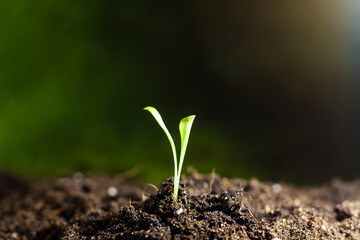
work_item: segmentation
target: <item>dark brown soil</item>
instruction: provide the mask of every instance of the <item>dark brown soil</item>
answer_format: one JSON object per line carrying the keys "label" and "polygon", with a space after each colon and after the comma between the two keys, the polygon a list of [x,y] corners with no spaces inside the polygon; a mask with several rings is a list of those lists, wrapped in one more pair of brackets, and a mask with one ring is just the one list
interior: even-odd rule
{"label": "dark brown soil", "polygon": [[173,179],[168,179],[156,190],[150,186],[144,186],[126,181],[122,176],[112,177],[88,174],[84,176],[80,173],[54,180],[29,183],[7,174],[0,173],[0,239],[274,239],[360,239],[360,180],[349,182],[334,180],[325,186],[296,188],[285,184],[262,183],[254,179],[249,181],[245,180],[221,178],[215,174],[203,175],[193,172],[191,177],[183,178],[178,200],[174,202],[172,196]]}

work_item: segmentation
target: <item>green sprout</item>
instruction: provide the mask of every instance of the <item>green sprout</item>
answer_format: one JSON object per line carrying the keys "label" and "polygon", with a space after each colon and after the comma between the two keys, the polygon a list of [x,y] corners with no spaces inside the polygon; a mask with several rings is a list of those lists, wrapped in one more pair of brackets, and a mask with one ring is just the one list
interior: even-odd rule
{"label": "green sprout", "polygon": [[164,131],[170,143],[172,150],[174,162],[174,191],[173,195],[176,202],[178,195],[178,191],[179,187],[180,177],[182,167],[189,138],[192,125],[196,115],[192,115],[184,118],[180,121],[179,126],[181,141],[180,161],[178,167],[177,160],[177,154],[175,145],[171,135],[162,119],[160,114],[154,107],[148,106],[143,109],[150,112],[153,116],[160,126]]}

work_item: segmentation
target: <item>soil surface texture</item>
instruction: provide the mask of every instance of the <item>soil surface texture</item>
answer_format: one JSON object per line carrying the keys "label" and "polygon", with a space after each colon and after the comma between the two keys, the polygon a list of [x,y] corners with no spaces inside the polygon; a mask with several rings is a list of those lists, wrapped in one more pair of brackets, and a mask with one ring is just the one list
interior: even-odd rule
{"label": "soil surface texture", "polygon": [[215,174],[204,175],[193,172],[190,177],[182,177],[178,200],[173,201],[173,179],[169,178],[159,186],[137,184],[127,180],[122,176],[109,177],[104,175],[76,173],[72,175],[52,180],[33,182],[25,181],[5,173],[0,173],[0,239],[65,239],[190,239],[268,239],[272,240],[299,239],[360,239],[360,180],[349,182],[334,180],[330,183],[320,187],[303,187],[299,188],[286,184],[260,182],[256,179],[248,180],[222,178]]}

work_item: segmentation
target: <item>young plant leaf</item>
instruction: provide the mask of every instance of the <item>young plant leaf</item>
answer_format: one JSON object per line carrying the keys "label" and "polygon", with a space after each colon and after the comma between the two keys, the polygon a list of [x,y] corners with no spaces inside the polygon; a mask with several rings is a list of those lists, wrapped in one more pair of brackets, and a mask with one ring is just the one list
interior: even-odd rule
{"label": "young plant leaf", "polygon": [[[186,151],[190,134],[191,129],[193,122],[195,118],[195,115],[191,115],[182,119],[179,124],[179,128],[181,140],[181,148],[179,166],[177,176],[178,176],[177,180],[174,184],[175,186],[176,184],[175,189],[178,189],[179,182],[180,180],[182,167]],[[177,191],[173,194],[177,197],[178,192]]]}
{"label": "young plant leaf", "polygon": [[176,178],[177,180],[177,157],[176,148],[173,140],[171,135],[168,130],[160,114],[157,110],[156,108],[149,106],[147,107],[145,107],[144,110],[146,110],[150,112],[158,123],[165,133],[170,143],[172,150],[174,162],[174,182]]}

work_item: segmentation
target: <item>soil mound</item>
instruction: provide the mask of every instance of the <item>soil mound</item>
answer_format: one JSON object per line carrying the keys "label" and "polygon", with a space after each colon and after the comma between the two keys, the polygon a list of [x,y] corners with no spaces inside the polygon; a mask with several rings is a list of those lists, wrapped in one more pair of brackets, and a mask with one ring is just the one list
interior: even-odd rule
{"label": "soil mound", "polygon": [[178,199],[175,203],[172,196],[173,179],[169,178],[157,189],[150,194],[149,189],[144,186],[130,182],[120,177],[113,177],[89,174],[85,176],[78,173],[71,176],[53,180],[28,183],[7,175],[6,179],[11,189],[5,188],[6,192],[0,192],[0,239],[202,239],[360,239],[360,180],[349,182],[334,180],[329,184],[319,187],[307,187],[297,188],[291,185],[274,183],[262,183],[254,179],[250,180],[230,179],[222,178],[214,174],[204,175],[193,173],[191,177],[182,179]]}

